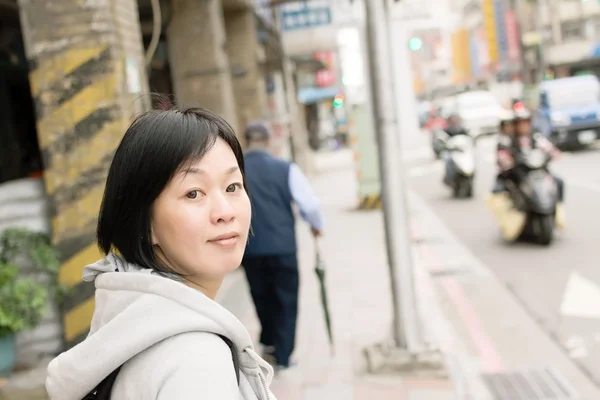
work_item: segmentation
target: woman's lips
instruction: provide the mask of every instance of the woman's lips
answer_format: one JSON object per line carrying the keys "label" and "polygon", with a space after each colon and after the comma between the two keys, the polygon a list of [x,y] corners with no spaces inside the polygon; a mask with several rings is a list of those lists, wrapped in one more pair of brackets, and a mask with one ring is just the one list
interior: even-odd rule
{"label": "woman's lips", "polygon": [[209,241],[209,243],[210,243],[226,248],[233,247],[238,243],[239,239],[239,235],[237,234],[230,234],[226,235],[222,235],[216,238]]}

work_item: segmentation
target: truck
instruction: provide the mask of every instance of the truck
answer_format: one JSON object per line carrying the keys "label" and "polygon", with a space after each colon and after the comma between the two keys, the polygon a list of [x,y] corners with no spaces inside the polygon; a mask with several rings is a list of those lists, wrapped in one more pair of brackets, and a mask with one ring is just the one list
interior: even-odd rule
{"label": "truck", "polygon": [[600,82],[596,76],[586,75],[561,78],[542,82],[538,88],[538,97],[537,111],[534,120],[534,126],[560,149],[579,149],[593,145],[600,137]]}

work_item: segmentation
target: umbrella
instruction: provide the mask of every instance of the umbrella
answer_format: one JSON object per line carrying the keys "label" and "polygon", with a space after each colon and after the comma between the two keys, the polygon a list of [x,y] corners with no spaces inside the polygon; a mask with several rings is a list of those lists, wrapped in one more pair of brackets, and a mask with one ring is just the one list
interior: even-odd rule
{"label": "umbrella", "polygon": [[315,268],[315,272],[319,280],[320,286],[321,301],[323,309],[329,342],[331,347],[331,354],[334,355],[334,348],[332,328],[327,293],[325,277],[326,270],[324,262],[321,255],[318,242],[315,237],[315,247],[316,257]]}

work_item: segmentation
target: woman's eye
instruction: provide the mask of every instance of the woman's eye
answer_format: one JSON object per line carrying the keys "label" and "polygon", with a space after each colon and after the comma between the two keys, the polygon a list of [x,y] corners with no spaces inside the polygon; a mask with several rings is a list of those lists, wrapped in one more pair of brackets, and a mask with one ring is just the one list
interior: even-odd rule
{"label": "woman's eye", "polygon": [[235,192],[241,189],[242,189],[243,185],[239,183],[235,183],[228,186],[226,190],[228,192]]}
{"label": "woman's eye", "polygon": [[195,191],[191,191],[186,194],[186,197],[190,199],[195,199],[199,197],[200,195],[199,191],[197,190],[193,190]]}

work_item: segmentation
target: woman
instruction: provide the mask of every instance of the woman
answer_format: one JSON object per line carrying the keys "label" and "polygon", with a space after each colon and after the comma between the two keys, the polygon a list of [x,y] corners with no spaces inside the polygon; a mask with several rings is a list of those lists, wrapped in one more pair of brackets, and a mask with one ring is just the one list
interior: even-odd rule
{"label": "woman", "polygon": [[275,400],[268,387],[273,375],[273,368],[255,353],[249,334],[239,320],[213,300],[224,278],[240,265],[249,232],[251,209],[246,189],[242,149],[231,127],[222,119],[203,109],[151,111],[137,118],[126,132],[116,152],[109,171],[97,228],[98,244],[107,257],[84,268],[84,280],[96,282],[95,310],[89,335],[82,343],[57,357],[49,365],[46,386],[52,400],[80,400],[105,380],[99,393],[106,388],[106,377],[114,371],[116,376],[111,392],[113,400],[236,399]]}

